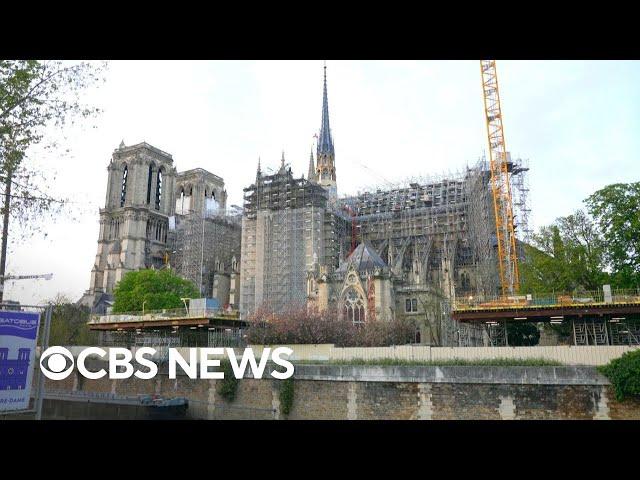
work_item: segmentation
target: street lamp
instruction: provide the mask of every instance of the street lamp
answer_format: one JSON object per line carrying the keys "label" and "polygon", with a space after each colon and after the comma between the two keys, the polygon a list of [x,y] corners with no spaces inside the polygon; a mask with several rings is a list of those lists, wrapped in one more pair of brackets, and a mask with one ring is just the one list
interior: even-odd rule
{"label": "street lamp", "polygon": [[142,314],[144,317],[144,309],[146,301],[147,300],[143,301],[142,308]]}

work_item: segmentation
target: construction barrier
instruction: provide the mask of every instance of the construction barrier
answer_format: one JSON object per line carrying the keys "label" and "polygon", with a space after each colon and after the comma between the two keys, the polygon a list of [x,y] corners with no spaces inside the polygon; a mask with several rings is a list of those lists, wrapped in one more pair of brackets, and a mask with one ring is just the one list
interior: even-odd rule
{"label": "construction barrier", "polygon": [[[332,344],[321,344],[317,345],[277,345],[291,348],[294,352],[290,359],[296,361],[328,361],[369,360],[390,359],[412,361],[448,361],[457,359],[464,360],[519,359],[544,359],[568,365],[603,365],[627,352],[640,348],[636,346],[544,346],[522,347],[434,347],[418,345],[393,346],[389,347],[336,347]],[[257,351],[261,351],[266,346],[260,345],[251,345]]]}

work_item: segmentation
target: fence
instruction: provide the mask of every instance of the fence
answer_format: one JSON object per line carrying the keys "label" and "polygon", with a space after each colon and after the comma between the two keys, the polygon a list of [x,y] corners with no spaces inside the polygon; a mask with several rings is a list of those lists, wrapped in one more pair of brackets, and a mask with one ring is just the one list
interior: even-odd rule
{"label": "fence", "polygon": [[[336,347],[331,344],[322,344],[318,345],[278,345],[291,348],[294,352],[289,359],[296,361],[345,361],[357,359],[362,360],[372,360],[387,359],[430,362],[456,360],[525,359],[544,359],[570,365],[603,365],[627,352],[635,350],[640,347],[624,346],[545,346],[523,347],[441,347],[419,346],[365,347]],[[258,345],[251,345],[257,355],[266,346]]]}
{"label": "fence", "polygon": [[[249,345],[256,357],[260,356],[265,347],[275,348],[282,346],[290,348],[294,351],[289,359],[295,361],[335,361],[391,359],[398,360],[431,362],[457,360],[527,359],[544,359],[568,365],[587,365],[592,366],[603,365],[627,352],[635,351],[640,347],[616,345],[600,346],[544,346],[522,347],[434,347],[419,345],[409,345],[385,347],[336,347],[332,344],[307,345]],[[168,357],[168,348],[155,346],[157,351],[154,361],[166,361]],[[184,347],[176,347],[182,358],[189,358],[189,351]],[[74,358],[86,347],[68,347]],[[235,348],[236,355],[242,355],[244,348]],[[212,355],[211,358],[225,358],[221,355]],[[199,351],[195,359],[200,358]]]}
{"label": "fence", "polygon": [[216,329],[210,330],[200,329],[173,331],[142,331],[138,333],[134,331],[111,331],[101,332],[95,345],[110,347],[124,347],[128,348],[146,346],[155,348],[184,347],[228,347],[237,348],[245,346],[245,333],[243,329],[231,328],[233,329]]}

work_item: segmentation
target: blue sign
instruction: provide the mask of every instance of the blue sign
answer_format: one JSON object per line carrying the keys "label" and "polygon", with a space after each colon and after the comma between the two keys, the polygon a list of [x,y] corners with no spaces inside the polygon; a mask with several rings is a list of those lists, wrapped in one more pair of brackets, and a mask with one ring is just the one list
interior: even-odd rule
{"label": "blue sign", "polygon": [[7,311],[0,311],[0,411],[28,409],[34,367],[36,346],[37,342],[40,314],[33,312]]}

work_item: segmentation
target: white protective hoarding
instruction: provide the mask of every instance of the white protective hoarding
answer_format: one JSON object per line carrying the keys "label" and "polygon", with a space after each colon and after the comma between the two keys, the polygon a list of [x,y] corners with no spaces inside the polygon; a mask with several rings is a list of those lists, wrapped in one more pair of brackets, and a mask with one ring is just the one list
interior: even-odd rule
{"label": "white protective hoarding", "polygon": [[0,411],[23,410],[28,409],[34,369],[40,314],[35,312],[28,312],[1,310],[0,315]]}

